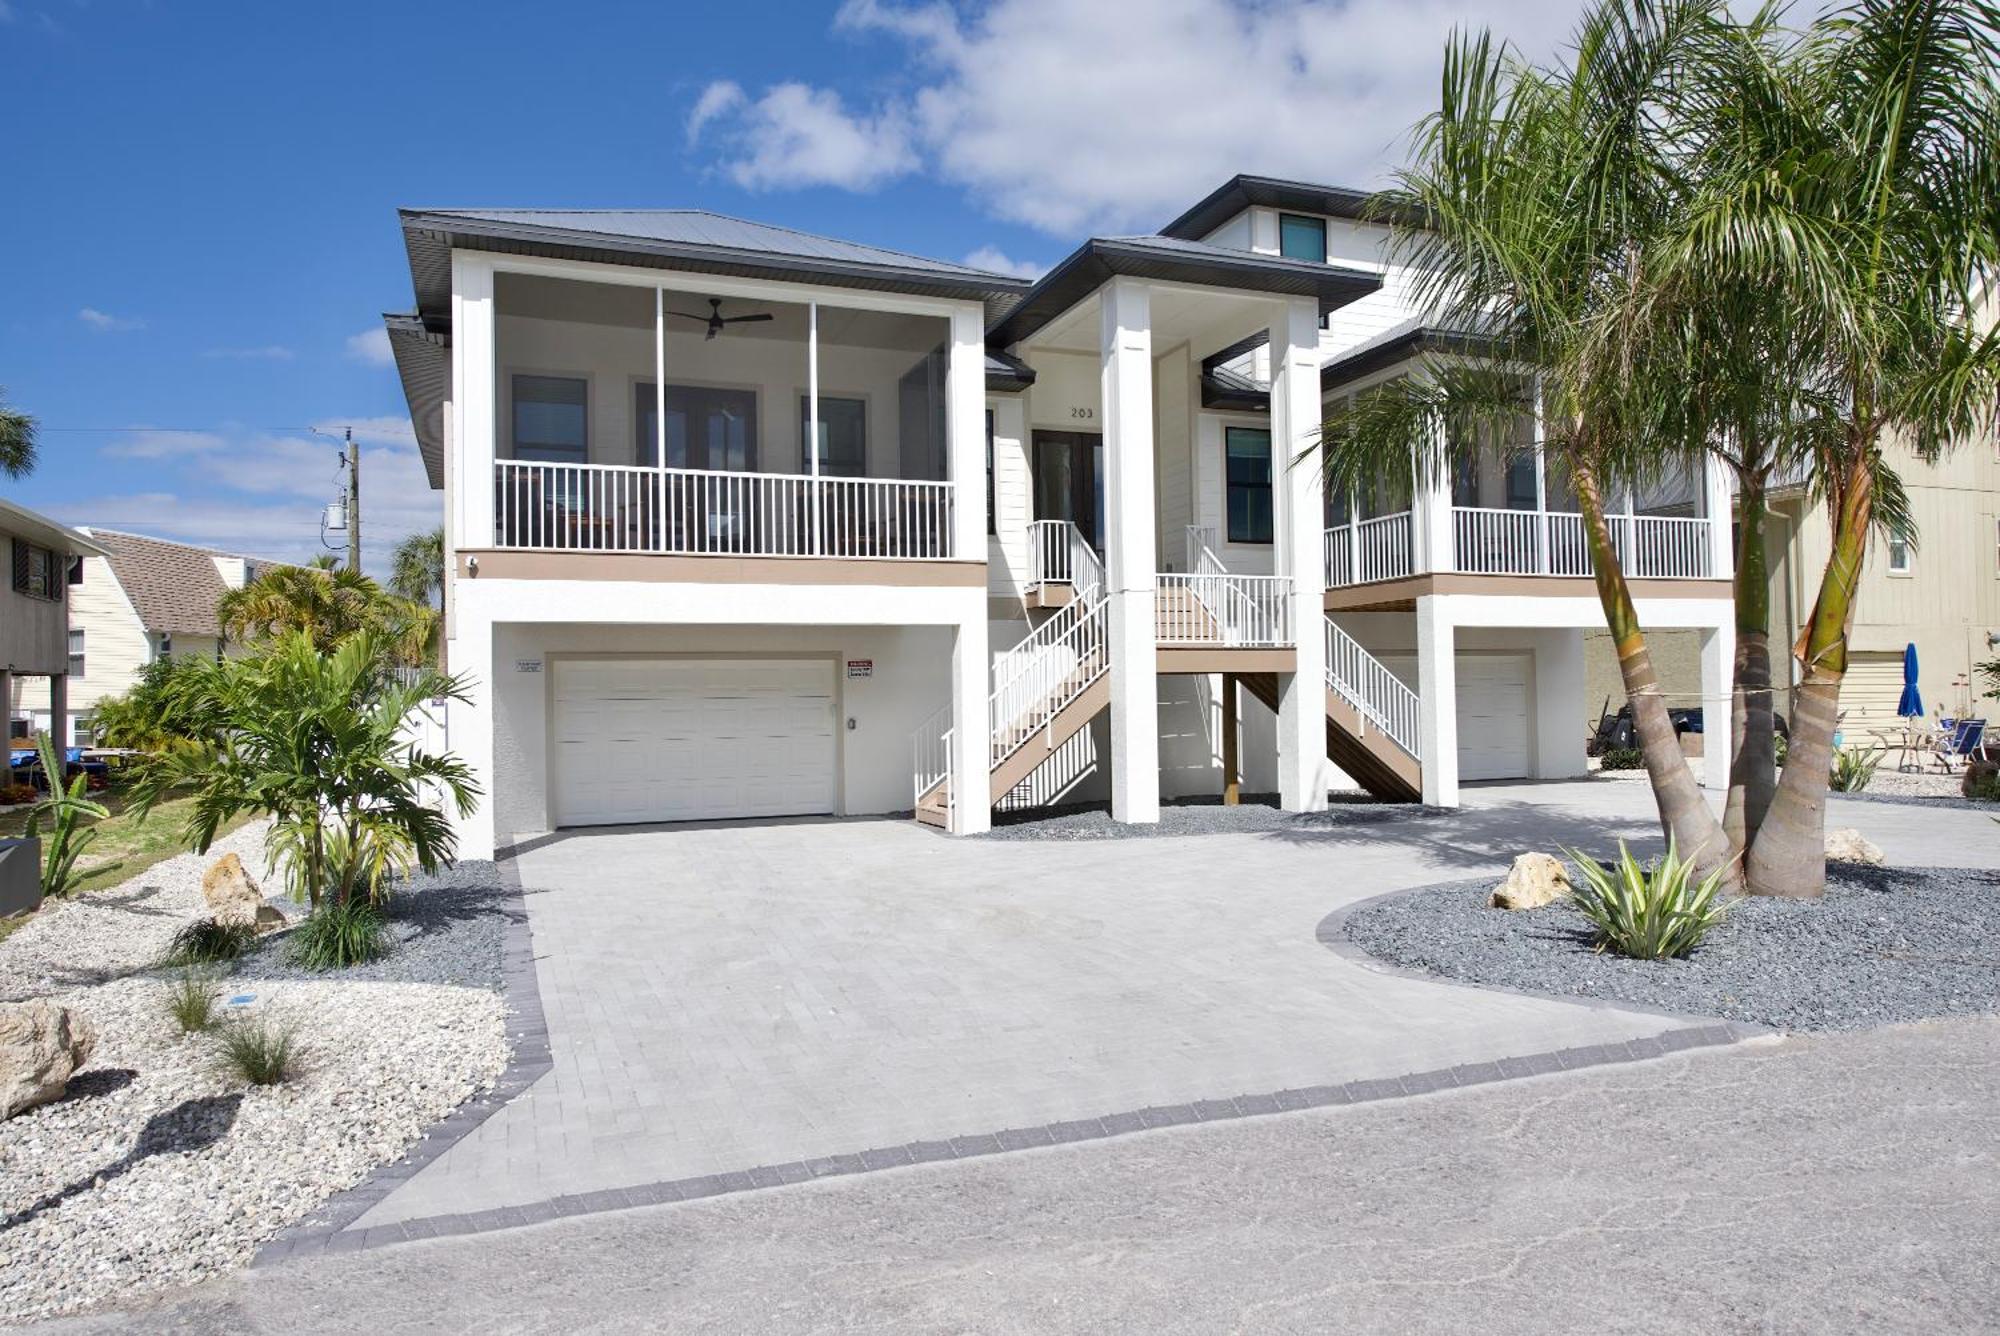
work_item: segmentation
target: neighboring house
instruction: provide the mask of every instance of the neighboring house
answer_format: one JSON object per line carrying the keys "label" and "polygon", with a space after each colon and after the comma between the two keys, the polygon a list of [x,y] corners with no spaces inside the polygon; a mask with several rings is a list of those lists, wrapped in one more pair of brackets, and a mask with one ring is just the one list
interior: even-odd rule
{"label": "neighboring house", "polygon": [[[1323,808],[1333,785],[1453,805],[1462,781],[1582,774],[1586,631],[1602,624],[1576,514],[1535,456],[1498,448],[1454,477],[1396,479],[1351,503],[1290,462],[1311,443],[1328,403],[1465,345],[1464,335],[1423,327],[1359,192],[1239,176],[1153,236],[1089,239],[1037,283],[696,211],[407,210],[400,214],[418,310],[385,318],[431,480],[445,495],[448,662],[472,678],[471,701],[451,708],[451,741],[490,796],[460,829],[460,854],[477,859],[517,836],[564,826],[791,814],[908,812],[961,833],[986,829],[993,808],[1107,793],[1118,820],[1155,821],[1162,796],[1269,789],[1291,810]],[[1714,471],[1621,502],[1616,527],[1647,624],[1696,631],[1704,690],[1722,702],[1732,644],[1726,488]],[[1714,752],[1704,774],[1721,783],[1728,756]]]}
{"label": "neighboring house", "polygon": [[[103,556],[105,549],[91,537],[0,499],[0,549],[6,550],[10,575],[0,594],[0,703],[12,702],[20,690],[39,692],[46,706],[35,728],[48,728],[57,736],[67,738],[66,721],[75,666],[67,613],[72,599],[82,595],[86,561]],[[9,706],[5,733],[11,739],[31,731]]]}
{"label": "neighboring house", "polygon": [[[225,641],[217,610],[225,591],[240,587],[268,563],[233,554],[122,532],[87,527],[80,530],[101,550],[84,560],[83,583],[73,591],[68,620],[70,739],[77,745],[91,740],[92,713],[98,700],[128,691],[146,663],[168,656],[221,657]],[[50,703],[46,688],[29,682],[15,692],[14,714],[30,718],[36,728],[49,727]]]}

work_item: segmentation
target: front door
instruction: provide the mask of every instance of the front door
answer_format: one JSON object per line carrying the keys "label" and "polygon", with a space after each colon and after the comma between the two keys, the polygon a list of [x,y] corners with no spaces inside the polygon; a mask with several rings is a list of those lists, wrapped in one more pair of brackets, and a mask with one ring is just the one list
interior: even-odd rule
{"label": "front door", "polygon": [[1033,435],[1034,517],[1039,520],[1065,520],[1075,525],[1095,551],[1104,551],[1103,453],[1102,436],[1094,433],[1037,430]]}

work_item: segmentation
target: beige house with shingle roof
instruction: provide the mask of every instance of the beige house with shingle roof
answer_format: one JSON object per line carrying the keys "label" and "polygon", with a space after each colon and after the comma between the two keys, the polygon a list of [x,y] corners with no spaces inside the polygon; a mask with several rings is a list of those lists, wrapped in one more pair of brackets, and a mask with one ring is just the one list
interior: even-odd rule
{"label": "beige house with shingle roof", "polygon": [[[225,591],[242,586],[270,562],[150,537],[86,527],[80,530],[103,548],[106,555],[86,557],[83,582],[71,591],[68,625],[69,650],[68,703],[72,727],[71,746],[89,740],[92,714],[97,701],[130,689],[144,665],[166,655],[220,656],[226,642],[216,609]],[[27,718],[36,730],[49,727],[51,712],[46,683],[29,678],[16,684],[9,719]]]}

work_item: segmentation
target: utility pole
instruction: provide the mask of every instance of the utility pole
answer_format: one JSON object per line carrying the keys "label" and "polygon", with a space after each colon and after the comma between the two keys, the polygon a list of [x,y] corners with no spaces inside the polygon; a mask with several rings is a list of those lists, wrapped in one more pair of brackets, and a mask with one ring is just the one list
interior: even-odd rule
{"label": "utility pole", "polygon": [[351,427],[345,429],[345,450],[348,469],[348,567],[358,573],[361,568],[361,520],[359,459],[354,445]]}

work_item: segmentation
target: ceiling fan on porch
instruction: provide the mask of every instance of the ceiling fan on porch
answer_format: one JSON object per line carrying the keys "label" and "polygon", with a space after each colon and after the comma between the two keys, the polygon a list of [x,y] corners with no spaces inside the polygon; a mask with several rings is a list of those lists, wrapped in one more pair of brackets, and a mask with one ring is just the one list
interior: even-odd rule
{"label": "ceiling fan on porch", "polygon": [[720,312],[721,298],[710,298],[711,311],[706,315],[701,315],[671,310],[665,310],[665,315],[698,321],[706,325],[705,340],[713,340],[729,325],[742,323],[767,322],[775,319],[771,312],[723,317]]}

